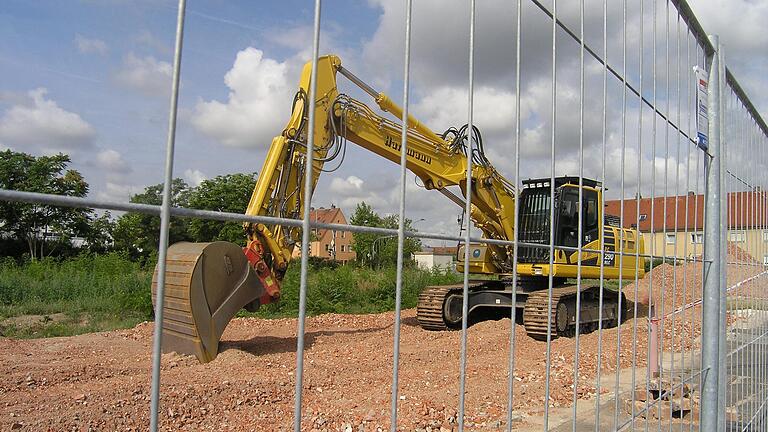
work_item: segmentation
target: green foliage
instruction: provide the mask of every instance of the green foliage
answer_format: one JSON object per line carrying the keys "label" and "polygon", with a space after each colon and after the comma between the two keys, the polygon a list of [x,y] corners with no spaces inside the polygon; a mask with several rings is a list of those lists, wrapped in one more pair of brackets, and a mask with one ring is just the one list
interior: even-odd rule
{"label": "green foliage", "polygon": [[672,265],[681,265],[685,263],[684,261],[679,261],[671,257],[667,257],[663,258],[652,258],[654,259],[646,258],[644,261],[644,267],[646,272],[648,272],[652,269],[666,263]]}
{"label": "green foliage", "polygon": [[19,264],[9,258],[0,262],[0,320],[21,315],[48,315],[64,313],[69,319],[31,335],[12,325],[0,325],[0,335],[32,336],[59,335],[129,326],[152,318],[152,307],[150,289],[152,271],[129,260],[125,255],[113,253],[102,255],[85,254],[62,262],[49,258]]}
{"label": "green foliage", "polygon": [[[373,267],[392,266],[396,265],[397,259],[397,236],[383,236],[379,234],[365,233],[353,233],[352,247],[356,254],[359,263]],[[362,202],[357,205],[353,214],[350,219],[350,224],[397,229],[399,220],[398,215],[391,215],[383,217],[379,216],[370,205]],[[403,252],[404,262],[410,262],[411,255],[415,252],[421,250],[421,243],[419,239],[406,237]],[[412,225],[412,220],[405,218],[405,231],[416,231]]]}
{"label": "green foliage", "polygon": [[[373,313],[394,310],[395,304],[396,268],[390,267],[376,270],[364,267],[357,267],[348,265],[335,268],[313,267],[308,271],[307,310],[308,314],[335,313]],[[428,271],[413,267],[403,268],[403,281],[402,302],[403,308],[411,308],[416,306],[419,294],[425,286],[457,283],[461,276],[452,272]],[[300,267],[294,266],[289,268],[284,280],[281,299],[279,303],[264,306],[254,314],[262,317],[282,316],[295,316],[298,312],[299,286]]]}
{"label": "green foliage", "polygon": [[[159,243],[160,221],[159,216],[136,213],[127,213],[118,219],[113,230],[114,246],[115,250],[127,252],[132,258],[145,257],[157,251]],[[175,207],[188,207],[191,192],[190,187],[181,179],[177,178],[172,181],[171,190],[171,205]],[[130,202],[135,203],[161,205],[162,201],[163,183],[146,187],[144,192],[132,196]],[[171,218],[169,230],[169,244],[181,241],[191,240],[188,230],[189,220],[184,218]]]}
{"label": "green foliage", "polygon": [[[155,259],[149,256],[146,267],[133,262],[124,254],[111,253],[102,255],[85,254],[65,261],[59,261],[49,258],[19,264],[10,258],[0,259],[0,336],[27,337],[58,336],[127,327],[152,318],[151,281]],[[332,267],[325,259],[310,266],[308,284],[307,312],[311,314],[332,313],[372,313],[394,310],[396,270],[393,266],[377,270],[364,267],[346,266]],[[415,307],[420,292],[425,286],[456,283],[461,277],[453,272],[428,271],[410,267],[403,270],[403,308]],[[255,315],[263,317],[295,316],[298,312],[300,266],[296,265],[289,268],[283,283],[281,302],[261,308]],[[64,313],[67,319],[31,327],[13,324],[11,317],[34,315],[45,321],[46,317]]]}
{"label": "green foliage", "polygon": [[[358,262],[365,265],[372,265],[372,249],[374,241],[380,236],[376,234],[366,233],[353,233],[353,239],[351,247],[355,251]],[[370,226],[380,226],[382,222],[381,217],[375,213],[372,207],[363,201],[356,206],[355,210],[350,218],[349,223],[353,225]]]}
{"label": "green foliage", "polygon": [[[198,209],[237,213],[244,213],[257,179],[256,173],[246,174],[239,173],[227,175],[218,176],[213,179],[203,181],[199,186],[190,191],[189,206]],[[189,222],[189,233],[194,242],[207,242],[220,240],[245,245],[245,237],[243,231],[242,224],[237,222],[227,222],[199,219],[194,219]]]}
{"label": "green foliage", "polygon": [[116,223],[112,219],[111,213],[107,210],[104,214],[91,220],[90,228],[86,234],[85,238],[88,250],[93,253],[104,253],[110,250],[112,246],[112,239]]}
{"label": "green foliage", "polygon": [[[45,257],[55,250],[57,245],[69,245],[71,237],[88,237],[92,227],[90,226],[92,211],[88,209],[70,208],[36,204],[2,201],[0,205],[0,232],[25,243],[30,257],[34,259]],[[0,188],[78,197],[86,196],[90,187],[80,173],[67,167],[71,161],[68,155],[61,154],[37,157],[24,153],[5,150],[0,153]]]}

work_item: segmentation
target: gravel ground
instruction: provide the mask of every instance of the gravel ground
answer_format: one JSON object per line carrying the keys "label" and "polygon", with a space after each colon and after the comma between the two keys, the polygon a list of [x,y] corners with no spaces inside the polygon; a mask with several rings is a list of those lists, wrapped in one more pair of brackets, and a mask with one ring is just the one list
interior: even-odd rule
{"label": "gravel ground", "polygon": [[[144,323],[132,329],[60,338],[29,340],[0,339],[0,430],[143,430],[148,428],[152,323]],[[201,366],[193,357],[168,354],[163,355],[161,426],[166,430],[289,430],[294,406],[296,319],[272,319],[241,318],[233,320],[222,337],[222,352],[215,361]],[[388,428],[392,371],[393,313],[366,315],[325,315],[308,318],[307,327],[303,403],[303,429],[308,430],[340,430],[369,431]],[[450,430],[455,428],[458,387],[460,332],[426,332],[417,326],[414,309],[403,312],[400,369],[399,424],[403,430]],[[494,430],[505,423],[506,415],[511,320],[505,319],[475,324],[468,331],[466,421],[471,430]],[[522,427],[527,419],[542,415],[545,397],[546,343],[528,338],[520,325],[515,328],[514,416]],[[624,368],[645,367],[648,325],[642,312],[639,319],[628,319],[618,330],[614,328],[602,331],[602,378]],[[665,312],[700,297],[700,263],[681,266],[662,265],[637,286],[641,294],[653,280],[654,298],[665,289]],[[574,381],[574,353],[576,340],[563,338],[552,341],[550,407],[564,407],[572,404]],[[700,325],[700,305],[665,321],[663,350],[694,348]],[[599,332],[580,336],[577,393],[580,401],[595,397]],[[744,269],[729,270],[729,282],[743,279]],[[629,300],[634,300],[634,284],[624,288]],[[674,277],[677,281],[674,298],[670,292]],[[613,387],[599,388],[601,395],[609,393]],[[689,280],[683,296],[682,279]],[[755,290],[749,283],[739,290]]]}
{"label": "gravel ground", "polygon": [[[0,354],[3,358],[0,379],[0,429],[47,430],[144,430],[148,423],[149,383],[152,324],[147,322],[133,329],[63,338],[28,340],[0,339]],[[292,418],[295,371],[295,319],[268,320],[244,318],[234,320],[224,334],[222,352],[215,361],[201,366],[193,357],[166,354],[163,358],[162,425],[166,430],[277,430],[288,427]],[[325,315],[308,319],[304,391],[304,429],[341,430],[348,425],[359,431],[388,427],[392,357],[392,313],[353,316]],[[431,427],[449,429],[454,425],[457,405],[460,332],[425,332],[415,325],[415,310],[406,310],[402,332],[399,415],[402,430]],[[469,329],[466,420],[479,429],[493,429],[506,419],[507,382],[510,319],[477,324]],[[545,393],[545,342],[531,340],[518,325],[516,332],[515,380],[515,412],[521,417],[541,415]],[[575,339],[558,339],[552,342],[550,407],[570,406],[573,395],[573,368]],[[580,338],[578,395],[582,399],[594,396],[598,333],[590,333]],[[603,331],[603,375],[616,371],[616,328]],[[632,366],[632,320],[621,326],[620,368]],[[635,352],[644,353],[645,342],[640,337]],[[640,335],[647,330],[642,320],[637,320]]]}

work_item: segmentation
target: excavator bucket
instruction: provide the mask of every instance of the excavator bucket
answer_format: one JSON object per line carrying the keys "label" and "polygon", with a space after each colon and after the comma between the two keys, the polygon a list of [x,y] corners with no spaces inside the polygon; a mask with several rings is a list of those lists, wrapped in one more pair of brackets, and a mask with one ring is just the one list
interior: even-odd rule
{"label": "excavator bucket", "polygon": [[[255,303],[265,294],[265,288],[239,246],[229,242],[195,243],[180,242],[168,247],[165,275],[164,311],[162,347],[164,352],[174,351],[184,354],[194,354],[202,364],[211,361],[217,356],[219,340],[228,323],[240,309],[247,305]],[[156,267],[152,283],[153,304],[157,307],[157,284],[158,268]]]}

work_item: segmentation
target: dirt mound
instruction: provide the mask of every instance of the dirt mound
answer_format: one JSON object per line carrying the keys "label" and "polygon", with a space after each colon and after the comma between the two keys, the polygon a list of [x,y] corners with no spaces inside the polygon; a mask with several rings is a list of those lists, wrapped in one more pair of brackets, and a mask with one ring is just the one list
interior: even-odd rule
{"label": "dirt mound", "polygon": [[[69,337],[31,340],[0,339],[0,397],[0,430],[146,430],[149,422],[149,406],[152,323],[143,323],[132,329]],[[163,356],[161,426],[166,430],[280,430],[290,428],[294,404],[296,319],[269,319],[242,318],[233,320],[222,337],[222,352],[214,362],[202,365],[193,358],[169,353]],[[366,315],[324,315],[307,319],[303,409],[305,430],[388,430],[393,351],[393,313]],[[399,422],[404,430],[450,428],[455,425],[458,394],[460,332],[427,332],[418,327],[414,309],[403,312],[400,367]],[[580,336],[577,378],[574,374],[576,340],[563,338],[552,341],[550,407],[570,406],[575,388],[581,400],[611,391],[613,387],[596,388],[596,374],[599,362],[603,378],[613,376],[617,368],[646,367],[648,328],[646,317],[640,312],[637,319],[629,319],[619,327]],[[511,319],[498,320],[472,325],[468,334],[466,425],[480,429],[495,428],[506,420]],[[521,417],[541,415],[545,401],[546,343],[529,338],[519,324],[515,331],[514,410]],[[701,262],[675,266],[662,264],[637,285],[638,293],[651,290],[659,308],[668,314],[681,306],[701,298]],[[669,316],[662,337],[663,350],[693,349],[700,327],[700,305]],[[733,264],[728,271],[729,285],[759,273],[760,267]],[[733,293],[753,293],[761,278],[738,287]],[[635,285],[625,286],[629,310],[634,311]],[[598,360],[598,344],[602,345],[602,358]],[[666,300],[661,308],[661,292]]]}
{"label": "dirt mound", "polygon": [[[146,322],[132,329],[64,338],[29,340],[0,339],[1,368],[0,389],[4,402],[0,408],[0,428],[22,427],[28,430],[96,429],[101,430],[145,429],[148,424],[149,384],[152,325]],[[201,365],[192,357],[167,354],[162,357],[162,426],[168,429],[196,428],[216,430],[275,430],[291,425],[295,372],[296,320],[243,318],[232,321],[222,340],[222,353],[212,363]],[[388,426],[392,356],[393,313],[369,315],[324,315],[307,319],[304,401],[304,427],[335,430],[346,425],[369,430]],[[403,312],[400,373],[400,424],[407,429],[430,426],[450,428],[455,421],[457,404],[460,332],[426,332],[417,326],[414,309]],[[506,418],[510,319],[475,324],[469,331],[467,378],[467,421],[477,426],[494,426]],[[516,325],[515,386],[515,408],[521,415],[538,413],[544,404],[546,343],[529,339],[521,327]],[[572,400],[574,339],[556,339],[552,344],[551,407],[568,406]],[[578,393],[583,399],[594,395],[598,333],[581,336],[580,345]],[[603,374],[607,374],[616,369],[617,329],[603,331]],[[632,321],[621,326],[620,368],[632,365]],[[647,330],[639,320],[639,334]],[[638,343],[636,352],[642,352],[644,344]]]}

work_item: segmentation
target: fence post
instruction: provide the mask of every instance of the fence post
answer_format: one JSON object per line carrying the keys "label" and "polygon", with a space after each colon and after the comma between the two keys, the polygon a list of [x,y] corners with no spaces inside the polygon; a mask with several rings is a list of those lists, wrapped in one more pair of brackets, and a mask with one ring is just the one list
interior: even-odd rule
{"label": "fence post", "polygon": [[721,262],[721,194],[720,131],[721,122],[720,101],[721,92],[720,85],[720,62],[718,50],[718,36],[709,36],[715,51],[711,54],[708,89],[708,118],[709,122],[708,133],[709,137],[708,153],[705,157],[706,178],[705,183],[706,206],[705,213],[705,231],[703,265],[703,309],[702,332],[702,365],[703,374],[701,394],[701,431],[717,431],[719,410],[719,348],[720,330],[719,326],[720,308]]}
{"label": "fence post", "polygon": [[154,335],[152,355],[150,417],[150,432],[156,432],[159,427],[160,391],[160,381],[165,292],[165,273],[168,245],[172,188],[173,170],[178,104],[181,63],[186,5],[186,0],[179,0],[178,6],[173,69],[168,131],[166,149],[165,172],[162,205],[160,210],[161,222],[159,236],[157,274],[157,286],[155,312]]}
{"label": "fence post", "polygon": [[718,80],[713,90],[718,92],[717,100],[718,106],[718,115],[710,125],[715,124],[715,130],[718,134],[718,142],[720,178],[720,209],[719,232],[721,244],[714,257],[720,261],[719,314],[718,322],[719,326],[718,355],[719,372],[718,383],[718,431],[726,432],[726,388],[728,380],[726,364],[726,355],[727,349],[726,342],[727,288],[728,226],[729,222],[728,207],[728,191],[725,185],[725,174],[727,170],[726,158],[728,142],[725,138],[725,99],[724,95],[727,88],[726,83],[725,58],[723,46],[715,35],[712,40],[718,67]]}

